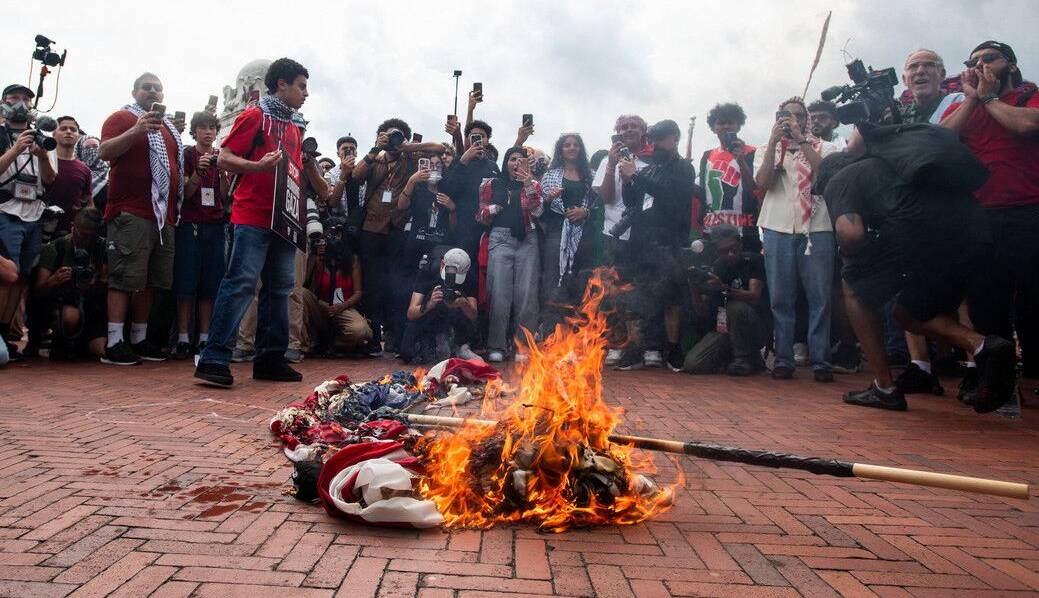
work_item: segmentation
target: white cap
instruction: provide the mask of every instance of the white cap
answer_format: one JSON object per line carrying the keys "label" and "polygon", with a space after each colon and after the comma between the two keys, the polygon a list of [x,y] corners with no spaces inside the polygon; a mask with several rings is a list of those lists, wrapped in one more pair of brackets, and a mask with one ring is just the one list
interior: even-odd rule
{"label": "white cap", "polygon": [[456,283],[461,284],[464,282],[471,263],[469,256],[465,251],[459,248],[452,248],[444,254],[440,271],[441,279],[445,278],[447,266],[453,266],[456,270]]}

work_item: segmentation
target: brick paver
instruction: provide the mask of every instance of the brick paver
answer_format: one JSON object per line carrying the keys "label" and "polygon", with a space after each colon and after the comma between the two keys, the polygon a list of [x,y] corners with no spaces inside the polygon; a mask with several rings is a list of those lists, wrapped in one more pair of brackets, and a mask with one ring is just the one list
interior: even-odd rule
{"label": "brick paver", "polygon": [[[240,383],[230,391],[193,385],[188,364],[170,363],[121,368],[84,364],[53,366],[40,360],[0,371],[0,426],[5,442],[0,448],[0,596],[311,596],[467,598],[494,594],[600,596],[1010,596],[1039,594],[1039,503],[861,480],[819,477],[806,473],[656,455],[658,481],[674,481],[679,466],[686,478],[674,509],[643,525],[542,534],[528,527],[503,527],[486,531],[414,531],[366,527],[332,520],[317,506],[301,504],[283,494],[291,469],[265,427],[273,412],[339,372],[363,380],[397,369],[395,361],[309,361],[301,366],[306,382],[286,385],[252,382],[248,367],[234,366]],[[837,398],[843,391],[866,384],[865,376],[839,377],[836,385],[815,385],[804,370],[797,381],[776,382],[764,376],[745,380],[644,371],[606,374],[607,401],[626,408],[624,433],[704,441],[1027,482],[1039,485],[1039,421],[1030,407],[1021,421],[977,416],[950,398],[912,396],[907,413],[889,413],[844,406]]]}

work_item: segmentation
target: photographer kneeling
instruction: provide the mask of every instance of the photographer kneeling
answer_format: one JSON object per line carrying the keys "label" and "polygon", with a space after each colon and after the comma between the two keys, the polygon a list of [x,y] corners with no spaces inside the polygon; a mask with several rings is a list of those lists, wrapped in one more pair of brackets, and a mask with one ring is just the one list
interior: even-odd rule
{"label": "photographer kneeling", "polygon": [[295,289],[289,297],[290,304],[296,304],[302,316],[301,322],[291,322],[302,327],[297,331],[293,331],[300,340],[301,350],[305,353],[335,354],[356,352],[373,337],[372,329],[357,309],[362,297],[362,276],[360,260],[350,247],[341,225],[331,224],[323,238],[318,238],[309,253],[303,286]]}
{"label": "photographer kneeling", "polygon": [[455,356],[465,359],[479,359],[469,348],[469,340],[474,337],[477,314],[477,276],[467,276],[471,263],[468,254],[460,248],[453,248],[446,252],[438,262],[438,267],[432,269],[424,262],[415,281],[402,342],[402,358],[407,362],[430,362],[430,350],[436,362]]}
{"label": "photographer kneeling", "polygon": [[760,253],[743,252],[743,241],[738,228],[728,223],[719,223],[712,226],[711,237],[719,257],[711,269],[689,268],[689,281],[693,311],[701,321],[708,321],[713,329],[700,339],[687,354],[682,371],[694,374],[715,374],[724,370],[729,376],[749,376],[765,368],[761,353],[770,326],[769,304],[765,290],[764,262]]}
{"label": "photographer kneeling", "polygon": [[70,359],[87,354],[99,358],[104,355],[107,335],[106,297],[107,293],[106,242],[99,234],[102,226],[102,214],[94,208],[84,208],[78,212],[73,222],[72,232],[45,245],[41,251],[35,291],[36,300],[46,303],[41,312],[49,323],[53,321],[53,337],[50,352],[50,360]]}

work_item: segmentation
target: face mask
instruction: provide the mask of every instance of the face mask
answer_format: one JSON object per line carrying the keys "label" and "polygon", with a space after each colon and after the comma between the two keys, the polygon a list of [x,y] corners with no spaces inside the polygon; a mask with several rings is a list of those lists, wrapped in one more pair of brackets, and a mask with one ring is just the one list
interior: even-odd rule
{"label": "face mask", "polygon": [[12,105],[5,105],[4,110],[4,115],[7,120],[16,123],[24,123],[28,122],[30,114],[30,107],[25,103],[20,101]]}

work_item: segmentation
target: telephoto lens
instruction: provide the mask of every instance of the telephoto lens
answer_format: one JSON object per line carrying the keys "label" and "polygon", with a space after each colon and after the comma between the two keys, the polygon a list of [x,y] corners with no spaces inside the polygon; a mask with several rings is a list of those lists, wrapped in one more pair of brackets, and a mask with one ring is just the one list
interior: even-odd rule
{"label": "telephoto lens", "polygon": [[320,211],[313,199],[308,199],[306,213],[306,233],[308,237],[313,238],[324,236],[324,228],[320,218]]}

